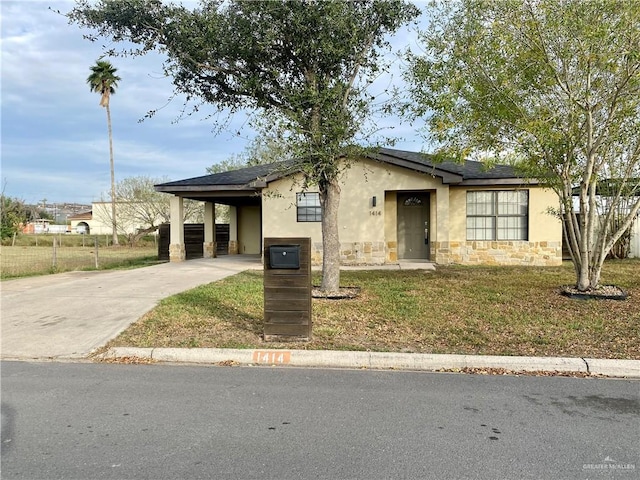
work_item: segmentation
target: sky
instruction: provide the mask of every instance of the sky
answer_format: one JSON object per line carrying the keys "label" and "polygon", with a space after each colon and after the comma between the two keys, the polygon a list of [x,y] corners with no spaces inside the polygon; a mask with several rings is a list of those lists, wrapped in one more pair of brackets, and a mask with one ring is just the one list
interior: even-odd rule
{"label": "sky", "polygon": [[[107,40],[93,43],[82,38],[85,32],[54,11],[67,12],[73,8],[74,1],[0,0],[1,31],[0,56],[1,79],[0,86],[1,158],[0,173],[3,193],[31,204],[73,202],[87,204],[107,197],[110,186],[109,153],[106,113],[99,105],[99,95],[90,91],[86,81],[90,67],[103,53]],[[116,68],[121,80],[111,102],[116,182],[127,177],[141,176],[178,180],[207,174],[206,168],[243,152],[256,133],[247,126],[247,112],[235,114],[226,130],[218,131],[205,110],[194,116],[179,119],[184,102],[182,98],[173,98],[173,84],[161,74],[162,57],[154,54],[133,58],[107,58]],[[385,135],[399,138],[394,148],[418,151],[423,149],[424,141],[415,127],[397,118],[380,118],[376,122]],[[392,38],[395,50],[416,45],[415,29],[405,28]],[[396,60],[391,69],[392,76],[379,78],[372,88],[380,90],[400,79],[401,62]],[[151,119],[143,119],[149,110],[158,110]]]}

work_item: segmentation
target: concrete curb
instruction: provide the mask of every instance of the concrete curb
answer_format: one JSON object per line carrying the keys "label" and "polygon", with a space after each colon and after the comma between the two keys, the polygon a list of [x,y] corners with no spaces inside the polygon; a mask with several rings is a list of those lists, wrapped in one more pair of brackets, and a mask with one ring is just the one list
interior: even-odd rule
{"label": "concrete curb", "polygon": [[277,350],[273,349],[255,350],[205,348],[184,349],[180,348],[150,348],[116,347],[109,350],[101,356],[106,359],[130,357],[142,358],[165,362],[215,364],[230,362],[245,365],[293,366],[304,367],[349,368],[390,369],[423,371],[454,370],[469,368],[482,368],[503,369],[515,372],[576,372],[613,377],[640,378],[640,360],[592,359],[584,358],[504,356],[429,354],[345,351],[299,350]]}

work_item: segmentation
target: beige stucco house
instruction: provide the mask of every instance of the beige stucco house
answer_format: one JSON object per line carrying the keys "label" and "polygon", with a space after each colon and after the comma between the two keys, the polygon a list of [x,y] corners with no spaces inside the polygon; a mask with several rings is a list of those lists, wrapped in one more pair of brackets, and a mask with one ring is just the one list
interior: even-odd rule
{"label": "beige stucco house", "polygon": [[[112,223],[111,202],[101,202],[92,202],[92,210],[74,215],[67,218],[70,223],[70,228],[73,233],[79,233],[97,235],[111,235],[113,230]],[[132,234],[148,225],[139,223],[128,213],[127,209],[122,208],[127,205],[118,203],[116,209],[116,216],[119,234]],[[156,223],[162,223],[161,219]]]}
{"label": "beige stucco house", "polygon": [[[451,163],[436,163],[428,156],[418,153],[382,148],[376,153],[350,162],[341,179],[341,195],[339,213],[342,264],[374,264],[394,263],[404,259],[428,260],[441,264],[558,265],[562,260],[562,229],[560,221],[547,211],[558,206],[557,194],[534,181],[520,178],[509,165],[487,169],[479,162]],[[184,242],[181,218],[183,200],[187,198],[205,202],[205,257],[215,253],[214,222],[215,203],[230,205],[230,231],[229,254],[260,254],[264,237],[308,237],[312,239],[314,263],[321,263],[322,247],[319,195],[313,188],[302,191],[301,176],[294,171],[292,162],[280,162],[156,185],[156,190],[172,194],[170,260],[184,260]]]}

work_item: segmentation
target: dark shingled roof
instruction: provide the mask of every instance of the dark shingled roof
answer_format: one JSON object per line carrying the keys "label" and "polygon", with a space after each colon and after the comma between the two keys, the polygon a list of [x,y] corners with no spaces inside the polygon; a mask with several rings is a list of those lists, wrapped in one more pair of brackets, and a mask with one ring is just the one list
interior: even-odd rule
{"label": "dark shingled roof", "polygon": [[449,162],[440,162],[434,161],[434,157],[424,153],[382,148],[377,155],[372,155],[372,157],[387,163],[395,163],[394,159],[404,160],[406,162],[413,163],[416,170],[421,171],[427,171],[425,168],[432,171],[438,176],[438,172],[444,172],[461,177],[460,181],[468,180],[493,179],[516,179],[521,178],[516,173],[513,167],[506,165],[499,165],[489,168],[481,162],[472,161],[468,160],[463,163]]}
{"label": "dark shingled roof", "polygon": [[239,186],[250,185],[260,179],[266,179],[274,176],[280,176],[290,168],[292,162],[283,161],[269,164],[253,166],[229,171],[186,179],[155,185],[159,187],[202,186],[213,186],[228,185]]}
{"label": "dark shingled roof", "polygon": [[[523,183],[523,179],[517,175],[513,167],[505,165],[498,165],[488,169],[482,162],[467,161],[463,163],[445,162],[436,162],[433,157],[427,154],[386,148],[382,148],[367,156],[374,160],[410,169],[442,178],[443,183],[450,184],[482,185]],[[156,190],[169,193],[192,192],[201,192],[218,190],[249,191],[257,192],[271,181],[290,175],[296,171],[296,161],[290,160],[263,165],[253,166],[225,172],[159,184],[155,186]]]}

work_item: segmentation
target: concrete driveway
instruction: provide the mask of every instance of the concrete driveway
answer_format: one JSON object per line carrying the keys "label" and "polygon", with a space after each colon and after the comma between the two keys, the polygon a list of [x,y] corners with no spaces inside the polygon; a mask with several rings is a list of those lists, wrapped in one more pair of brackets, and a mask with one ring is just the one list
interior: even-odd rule
{"label": "concrete driveway", "polygon": [[1,345],[1,359],[83,358],[116,336],[156,305],[161,299],[189,289],[221,279],[248,269],[262,269],[260,256],[231,255],[212,259],[202,259],[176,263],[167,263],[138,269],[82,272],[76,272],[4,281],[0,283]]}

